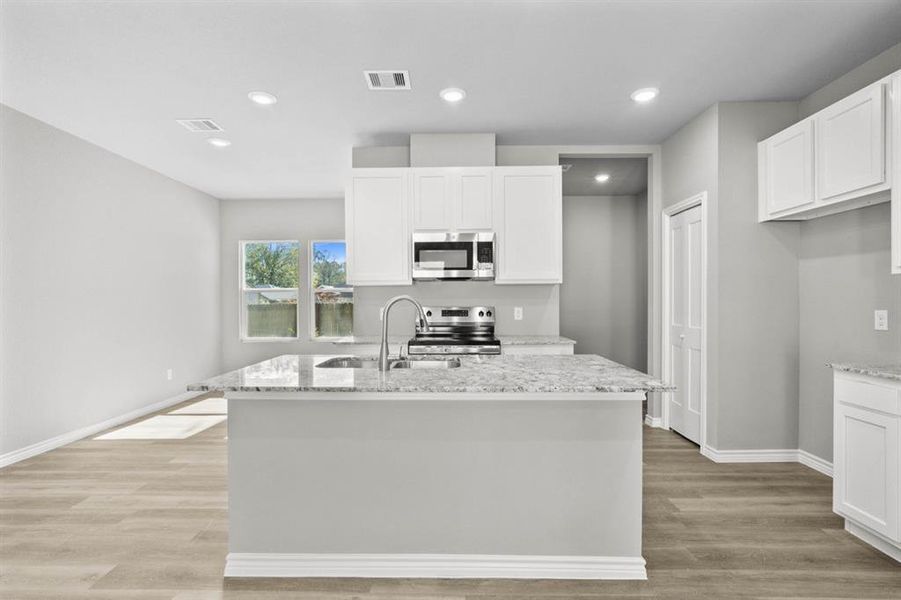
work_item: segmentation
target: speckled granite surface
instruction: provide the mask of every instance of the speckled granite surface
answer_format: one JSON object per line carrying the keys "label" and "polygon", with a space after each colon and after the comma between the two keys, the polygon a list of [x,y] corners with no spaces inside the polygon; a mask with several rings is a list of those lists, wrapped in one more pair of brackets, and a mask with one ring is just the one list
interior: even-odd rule
{"label": "speckled granite surface", "polygon": [[901,381],[901,364],[874,365],[851,363],[830,363],[827,365],[834,369],[840,371],[864,375],[898,381]]}
{"label": "speckled granite surface", "polygon": [[[545,335],[496,335],[503,345],[543,345],[566,344],[576,344],[576,341],[566,337]],[[328,340],[328,342],[339,345],[367,345],[372,344],[376,345],[380,344],[380,336],[349,336]],[[406,342],[411,338],[408,336],[389,336],[389,343],[393,346]]]}
{"label": "speckled granite surface", "polygon": [[284,355],[240,369],[188,386],[189,391],[254,391],[383,392],[416,392],[429,393],[452,392],[480,393],[553,392],[557,393],[652,391],[666,389],[661,383],[645,374],[596,355],[508,355],[461,358],[462,366],[454,369],[402,369],[382,373],[375,369],[316,368],[316,364],[334,357],[307,355]]}

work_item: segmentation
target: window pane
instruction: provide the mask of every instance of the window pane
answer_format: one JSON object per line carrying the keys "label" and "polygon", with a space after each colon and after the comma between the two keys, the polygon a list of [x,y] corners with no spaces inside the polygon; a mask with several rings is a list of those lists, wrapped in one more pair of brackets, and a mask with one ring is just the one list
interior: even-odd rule
{"label": "window pane", "polygon": [[297,304],[298,296],[296,290],[286,291],[263,291],[245,292],[247,337],[297,337]]}
{"label": "window pane", "polygon": [[265,288],[269,287],[284,288],[299,288],[299,242],[253,242],[244,244],[244,253],[245,288]]}
{"label": "window pane", "polygon": [[312,285],[314,293],[314,313],[313,336],[320,337],[348,336],[353,334],[353,287],[346,283],[346,246],[344,242],[313,242]]}

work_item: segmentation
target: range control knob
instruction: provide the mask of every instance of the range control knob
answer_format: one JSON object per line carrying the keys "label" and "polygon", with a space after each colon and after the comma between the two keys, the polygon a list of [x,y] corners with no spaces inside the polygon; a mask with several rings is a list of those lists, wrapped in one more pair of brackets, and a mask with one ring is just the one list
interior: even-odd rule
{"label": "range control knob", "polygon": [[488,317],[491,317],[492,316],[492,312],[491,311],[487,311],[487,313],[486,313]]}
{"label": "range control knob", "polygon": [[431,317],[432,316],[432,312],[430,311],[426,311],[426,315],[427,317]]}
{"label": "range control knob", "polygon": [[[485,315],[484,311],[479,311],[478,316],[480,317],[484,317]],[[489,314],[490,316],[490,313]]]}

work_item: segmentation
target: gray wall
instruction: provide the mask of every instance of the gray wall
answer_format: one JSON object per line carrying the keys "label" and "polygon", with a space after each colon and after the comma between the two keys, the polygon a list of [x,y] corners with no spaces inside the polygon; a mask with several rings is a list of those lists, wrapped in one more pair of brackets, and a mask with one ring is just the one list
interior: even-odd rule
{"label": "gray wall", "polygon": [[797,102],[728,102],[718,104],[718,183],[715,252],[717,256],[717,365],[714,374],[718,379],[717,449],[797,449],[798,347],[798,270],[799,228],[796,223],[757,223],[757,142],[797,121]]}
{"label": "gray wall", "polygon": [[799,118],[804,118],[828,106],[846,96],[896,71],[901,69],[901,43],[895,45],[802,99],[799,104]]}
{"label": "gray wall", "polygon": [[717,449],[797,448],[797,330],[798,293],[797,274],[798,228],[796,224],[758,225],[756,214],[757,142],[797,120],[797,104],[789,102],[758,102],[750,103],[720,103],[703,112],[663,143],[663,168],[664,206],[669,206],[706,190],[708,202],[707,387],[707,444]]}
{"label": "gray wall", "polygon": [[[714,105],[690,121],[662,144],[662,172],[663,206],[668,207],[702,192],[707,193],[709,223],[715,223],[717,218],[718,162],[718,105]],[[710,227],[708,231],[708,287],[707,310],[708,320],[706,325],[708,378],[707,429],[707,443],[717,447],[717,424],[719,389],[719,379],[715,375],[718,371],[718,306],[716,293],[718,278],[717,227]],[[661,395],[654,394],[649,396],[649,413],[656,416],[662,416]]]}
{"label": "gray wall", "polygon": [[563,200],[563,222],[564,282],[560,287],[560,334],[578,340],[576,352],[598,354],[642,371],[646,369],[647,327],[647,240],[646,195],[636,196],[565,196]]}
{"label": "gray wall", "polygon": [[[890,208],[887,203],[808,221],[801,228],[800,285],[800,448],[826,460],[832,460],[833,402],[832,370],[825,366],[827,362],[901,363],[901,276],[890,276]],[[874,331],[873,312],[876,308],[889,310],[889,331]]]}
{"label": "gray wall", "polygon": [[[809,221],[801,224],[800,289],[800,378],[799,431],[800,448],[826,460],[832,460],[832,372],[823,366],[826,361],[855,361],[898,362],[901,358],[901,277],[890,275],[890,248],[889,206],[885,204]],[[800,116],[805,117],[857,90],[901,68],[901,44],[898,44],[802,100],[800,104]],[[889,332],[873,331],[873,309],[889,309]]]}
{"label": "gray wall", "polygon": [[[222,200],[220,204],[221,238],[221,295],[222,315],[220,325],[222,335],[221,358],[223,370],[230,370],[286,353],[334,353],[333,345],[309,341],[310,321],[310,269],[309,242],[315,240],[344,239],[344,216],[343,199],[305,199],[301,200]],[[240,288],[239,273],[239,242],[243,240],[266,240],[270,239],[289,239],[301,241],[301,303],[299,330],[303,339],[297,342],[241,342],[239,335]]]}
{"label": "gray wall", "polygon": [[[217,200],[5,106],[0,106],[0,199],[0,239],[3,244],[0,262],[0,331],[0,453],[5,453],[139,409],[184,392],[186,384],[215,374],[219,368],[219,216]],[[169,367],[175,372],[172,382],[165,377]]]}

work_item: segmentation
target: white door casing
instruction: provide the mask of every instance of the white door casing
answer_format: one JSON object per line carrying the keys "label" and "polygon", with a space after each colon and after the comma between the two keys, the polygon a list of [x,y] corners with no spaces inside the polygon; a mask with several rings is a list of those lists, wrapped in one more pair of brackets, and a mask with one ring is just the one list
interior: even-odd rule
{"label": "white door casing", "polygon": [[705,442],[706,362],[704,337],[706,280],[705,193],[670,208],[664,214],[664,229],[665,239],[664,254],[665,283],[664,329],[665,343],[664,370],[666,380],[677,389],[665,396],[664,424],[703,447]]}

